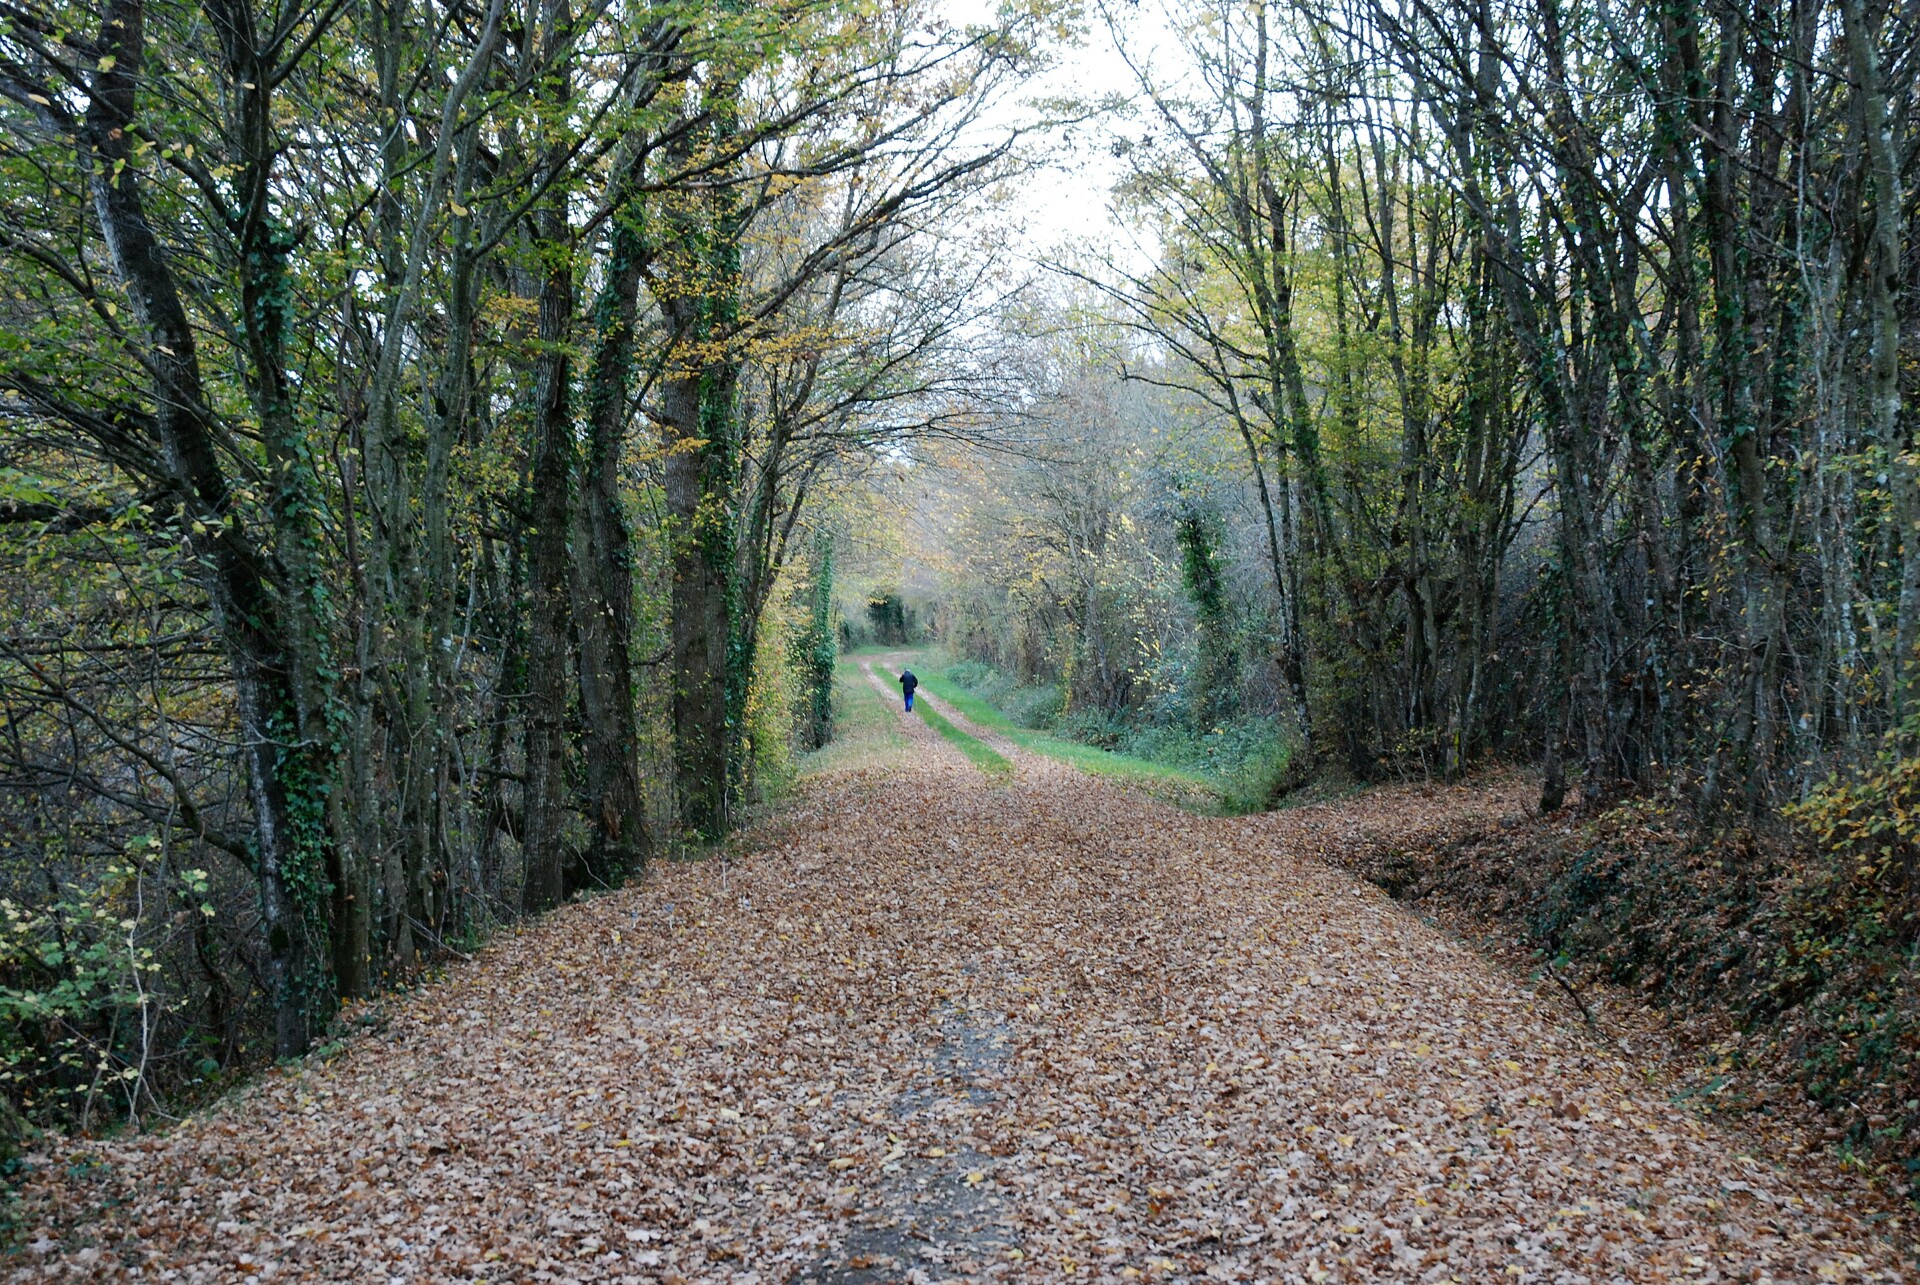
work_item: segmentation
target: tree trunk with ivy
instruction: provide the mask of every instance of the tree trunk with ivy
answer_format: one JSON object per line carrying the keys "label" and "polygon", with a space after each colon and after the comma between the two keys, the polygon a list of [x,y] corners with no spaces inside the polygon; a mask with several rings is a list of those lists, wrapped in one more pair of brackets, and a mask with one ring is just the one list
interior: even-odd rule
{"label": "tree trunk with ivy", "polygon": [[[323,632],[309,621],[305,638],[289,616],[289,599],[313,604],[293,572],[294,595],[277,586],[273,563],[234,511],[234,497],[216,450],[214,424],[191,326],[173,266],[153,232],[134,152],[145,17],[143,0],[109,0],[98,39],[112,63],[96,75],[79,135],[87,156],[93,204],[115,273],[126,291],[143,336],[153,404],[147,416],[166,487],[178,504],[185,538],[233,671],[237,723],[253,817],[253,868],[259,884],[275,1050],[282,1057],[305,1052],[315,1027],[333,1002],[323,951],[329,864],[335,855],[326,817],[333,767],[317,658]],[[281,416],[287,403],[275,346],[284,338],[284,313],[277,292],[278,234],[261,205],[255,227],[268,252],[245,280],[250,322],[257,326],[255,383],[259,404],[280,427],[267,429],[271,451],[290,450]],[[283,526],[277,546],[299,566],[313,551],[297,454],[285,462],[272,510]]]}
{"label": "tree trunk with ivy", "polygon": [[813,748],[823,747],[832,740],[834,733],[833,690],[838,638],[834,608],[834,552],[832,535],[822,532],[816,539],[815,573],[810,593],[809,623],[805,636],[809,736]]}
{"label": "tree trunk with ivy", "polygon": [[[672,521],[671,663],[672,667],[672,723],[680,820],[689,832],[704,839],[718,837],[728,826],[733,746],[737,740],[734,654],[734,541],[729,501],[738,465],[732,409],[735,380],[724,359],[712,365],[678,371],[665,380],[660,402],[663,420],[672,436],[665,471],[666,502]],[[708,330],[703,318],[682,318],[675,323],[695,335]]]}
{"label": "tree trunk with ivy", "polygon": [[[565,181],[568,151],[564,138],[550,142],[544,170],[551,183],[531,220],[530,250],[539,268],[537,343],[533,384],[531,489],[527,505],[527,565],[529,584],[525,758],[522,910],[537,911],[559,903],[572,883],[567,846],[568,742],[572,620],[570,528],[577,455],[573,418],[574,238],[568,215],[569,186]],[[542,52],[550,61],[542,91],[548,107],[556,111],[573,96],[565,44],[570,20],[565,0],[549,0],[541,28],[559,50]]]}
{"label": "tree trunk with ivy", "polygon": [[1193,694],[1189,702],[1190,717],[1202,733],[1230,714],[1236,704],[1233,687],[1239,680],[1240,661],[1232,634],[1231,613],[1218,548],[1219,534],[1212,517],[1190,506],[1175,516],[1174,537],[1180,552],[1182,582],[1194,610],[1198,651],[1192,681]]}
{"label": "tree trunk with ivy", "polygon": [[581,873],[589,884],[609,886],[643,864],[651,850],[641,789],[633,665],[632,546],[620,476],[636,338],[637,311],[644,247],[631,211],[621,210],[614,216],[606,281],[592,311],[595,345],[585,382],[588,430],[574,518],[574,612],[590,838]]}
{"label": "tree trunk with ivy", "polygon": [[[665,435],[664,491],[670,521],[672,728],[680,822],[691,835],[713,839],[728,829],[753,658],[738,623],[740,584],[734,507],[740,471],[739,414],[742,208],[740,194],[724,182],[704,190],[663,199],[665,238],[654,255],[650,281],[667,326],[666,371],[659,380],[658,411]],[[729,155],[735,144],[737,88],[722,71],[703,92],[703,129],[685,130],[663,151],[670,171],[683,171],[708,157]]]}

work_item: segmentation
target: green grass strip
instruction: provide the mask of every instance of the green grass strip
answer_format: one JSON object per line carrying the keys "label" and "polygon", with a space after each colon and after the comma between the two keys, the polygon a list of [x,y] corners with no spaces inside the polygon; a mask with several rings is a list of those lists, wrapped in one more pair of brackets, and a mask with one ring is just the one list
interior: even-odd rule
{"label": "green grass strip", "polygon": [[916,710],[924,721],[961,752],[974,766],[991,775],[1009,774],[1012,769],[1011,763],[993,748],[961,729],[935,710],[930,704],[923,700],[916,703]]}

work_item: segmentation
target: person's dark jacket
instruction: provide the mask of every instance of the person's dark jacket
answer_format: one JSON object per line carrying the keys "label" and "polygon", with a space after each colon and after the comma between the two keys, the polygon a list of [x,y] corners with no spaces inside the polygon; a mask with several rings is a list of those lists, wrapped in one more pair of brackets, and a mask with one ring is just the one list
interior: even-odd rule
{"label": "person's dark jacket", "polygon": [[918,684],[918,680],[911,670],[903,670],[900,676],[899,681],[905,693],[911,695],[915,690]]}

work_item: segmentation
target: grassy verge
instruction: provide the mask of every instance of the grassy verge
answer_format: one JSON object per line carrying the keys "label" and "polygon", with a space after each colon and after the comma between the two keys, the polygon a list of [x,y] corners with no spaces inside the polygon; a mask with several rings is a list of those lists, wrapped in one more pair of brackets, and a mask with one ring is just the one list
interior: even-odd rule
{"label": "grassy verge", "polygon": [[856,661],[844,657],[836,663],[834,682],[834,739],[826,746],[803,757],[799,772],[808,775],[866,765],[875,760],[896,758],[908,748],[908,740],[889,708],[873,690]]}
{"label": "grassy verge", "polygon": [[1091,774],[1103,776],[1167,793],[1185,802],[1201,802],[1211,810],[1225,810],[1227,800],[1219,782],[1194,771],[1113,752],[1045,732],[1017,726],[994,705],[950,680],[945,672],[945,664],[930,653],[916,653],[909,661],[925,688],[975,725],[993,732],[1025,750],[1059,761]]}

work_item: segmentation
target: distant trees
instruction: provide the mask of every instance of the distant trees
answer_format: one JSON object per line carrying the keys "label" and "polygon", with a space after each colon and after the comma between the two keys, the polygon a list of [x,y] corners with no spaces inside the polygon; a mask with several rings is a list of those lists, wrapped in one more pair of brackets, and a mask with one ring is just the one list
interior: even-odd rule
{"label": "distant trees", "polygon": [[1064,708],[1103,718],[1125,712],[1152,688],[1147,676],[1160,653],[1173,648],[1171,600],[1181,594],[1180,567],[1156,549],[1146,513],[1173,488],[1171,473],[1150,452],[1151,399],[1101,369],[1098,356],[1071,343],[1037,339],[1021,365],[1033,394],[1018,410],[1021,450],[957,461],[939,517],[952,566],[941,607],[941,634],[954,649],[998,666],[1023,682],[1058,682]]}
{"label": "distant trees", "polygon": [[[1035,56],[1041,14],[960,30],[917,3],[599,6],[558,0],[303,6],[235,0],[160,9],[140,0],[0,11],[0,478],[0,893],[18,913],[0,955],[9,1091],[35,1113],[101,1101],[102,1085],[136,1084],[121,1107],[263,1052],[301,1052],[338,1003],[501,918],[620,880],[675,834],[716,835],[753,784],[742,732],[760,641],[794,550],[815,547],[809,517],[892,443],[962,430],[979,367],[952,352],[983,263],[930,242],[1016,164],[1019,133],[981,118]],[[810,617],[809,682],[831,669],[832,627]],[[815,709],[801,739],[827,734]]]}

